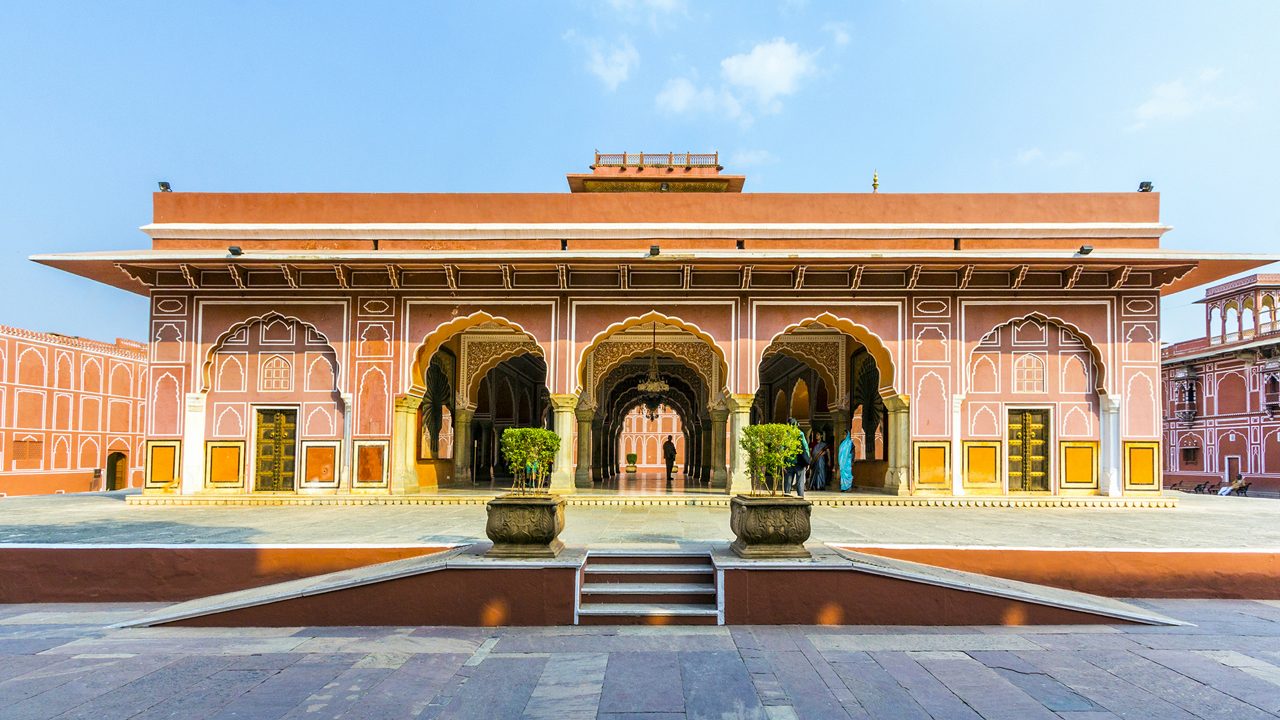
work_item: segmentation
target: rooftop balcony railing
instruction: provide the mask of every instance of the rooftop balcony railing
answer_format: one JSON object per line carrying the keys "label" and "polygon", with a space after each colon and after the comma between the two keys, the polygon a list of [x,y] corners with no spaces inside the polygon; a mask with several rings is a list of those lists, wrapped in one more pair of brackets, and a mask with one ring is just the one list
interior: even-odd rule
{"label": "rooftop balcony railing", "polygon": [[593,167],[712,167],[719,168],[718,152],[711,153],[603,153],[596,152]]}

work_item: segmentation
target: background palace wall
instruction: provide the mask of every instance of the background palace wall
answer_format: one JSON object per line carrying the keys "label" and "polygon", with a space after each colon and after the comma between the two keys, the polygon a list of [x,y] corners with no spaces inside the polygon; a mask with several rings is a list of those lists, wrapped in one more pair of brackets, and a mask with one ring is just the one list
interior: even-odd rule
{"label": "background palace wall", "polygon": [[123,338],[111,343],[0,326],[0,494],[16,495],[132,488],[141,485],[143,427],[147,381],[146,346]]}

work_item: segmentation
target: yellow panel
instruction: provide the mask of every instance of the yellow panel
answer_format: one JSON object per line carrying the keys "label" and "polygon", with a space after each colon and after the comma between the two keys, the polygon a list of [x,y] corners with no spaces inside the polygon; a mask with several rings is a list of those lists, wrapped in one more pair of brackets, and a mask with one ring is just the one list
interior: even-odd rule
{"label": "yellow panel", "polygon": [[949,470],[948,447],[944,444],[918,444],[916,448],[916,483],[921,486],[947,486],[949,482]]}
{"label": "yellow panel", "polygon": [[1062,442],[1061,449],[1062,481],[1064,485],[1070,485],[1078,487],[1091,486],[1096,488],[1097,480],[1097,447],[1095,443],[1087,442]]}
{"label": "yellow panel", "polygon": [[332,483],[335,479],[336,456],[337,448],[331,445],[314,445],[305,447],[304,452],[305,456],[304,460],[306,471],[305,481],[309,483]]}
{"label": "yellow panel", "polygon": [[159,485],[167,484],[175,480],[176,476],[177,457],[177,447],[172,445],[153,445],[150,449],[149,467],[151,483]]}
{"label": "yellow panel", "polygon": [[241,471],[242,465],[242,450],[240,444],[220,444],[209,447],[207,476],[210,483],[217,484],[240,484],[242,477]]}
{"label": "yellow panel", "polygon": [[356,482],[360,484],[373,485],[382,484],[384,477],[385,445],[371,443],[358,445],[356,451]]}
{"label": "yellow panel", "polygon": [[993,486],[1000,484],[999,471],[999,457],[1000,447],[998,443],[966,443],[965,450],[965,486]]}
{"label": "yellow panel", "polygon": [[1159,443],[1125,443],[1125,456],[1126,484],[1133,487],[1150,489],[1157,487],[1158,469],[1157,460],[1159,448]]}

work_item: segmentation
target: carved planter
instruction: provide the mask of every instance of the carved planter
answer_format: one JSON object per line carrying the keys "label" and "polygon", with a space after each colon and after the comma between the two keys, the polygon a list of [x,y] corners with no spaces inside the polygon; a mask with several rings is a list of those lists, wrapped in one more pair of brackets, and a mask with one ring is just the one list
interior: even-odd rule
{"label": "carved planter", "polygon": [[811,557],[803,544],[811,535],[810,515],[812,503],[802,498],[784,495],[736,495],[731,500],[731,528],[736,538],[731,547],[736,554],[744,558],[786,558]]}
{"label": "carved planter", "polygon": [[549,494],[510,494],[495,498],[487,503],[487,513],[486,534],[493,543],[492,549],[487,552],[486,556],[513,558],[554,558],[563,548],[563,543],[557,539],[565,524],[565,500],[561,497]]}

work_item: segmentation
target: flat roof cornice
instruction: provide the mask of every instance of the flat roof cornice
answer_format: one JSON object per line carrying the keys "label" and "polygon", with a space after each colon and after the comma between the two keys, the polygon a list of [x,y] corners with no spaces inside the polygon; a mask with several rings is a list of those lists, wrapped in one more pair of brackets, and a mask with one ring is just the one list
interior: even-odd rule
{"label": "flat roof cornice", "polygon": [[171,222],[146,224],[139,229],[154,239],[260,240],[500,240],[545,238],[566,239],[840,239],[981,238],[1032,239],[1049,238],[1159,238],[1172,227],[1156,222],[944,223],[825,223],[821,222],[787,223],[474,223],[188,223]]}

